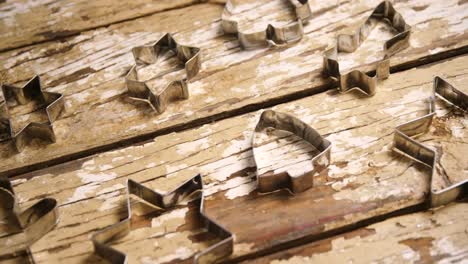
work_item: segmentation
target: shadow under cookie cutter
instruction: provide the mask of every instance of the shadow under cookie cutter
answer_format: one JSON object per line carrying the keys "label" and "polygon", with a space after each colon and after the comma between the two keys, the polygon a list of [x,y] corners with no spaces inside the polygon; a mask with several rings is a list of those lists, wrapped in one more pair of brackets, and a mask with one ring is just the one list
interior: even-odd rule
{"label": "shadow under cookie cutter", "polygon": [[[125,82],[131,99],[144,102],[150,105],[154,111],[160,114],[165,111],[167,105],[171,100],[180,99],[189,99],[189,91],[187,85],[187,81],[195,76],[199,71],[201,66],[200,49],[195,47],[186,46],[178,44],[174,39],[171,34],[167,33],[153,44],[135,47],[132,50],[135,61],[135,65],[129,71],[125,78]],[[142,65],[146,65],[156,63],[161,52],[166,50],[170,50],[174,52],[179,60],[183,63],[186,73],[186,77],[171,82],[162,89],[162,91],[154,94],[144,81],[139,80],[137,66]]]}
{"label": "shadow under cookie cutter", "polygon": [[436,207],[447,204],[468,193],[468,179],[438,191],[433,189],[433,183],[436,172],[436,163],[438,159],[437,152],[412,138],[427,132],[431,126],[433,118],[435,114],[435,96],[436,94],[450,103],[465,111],[468,111],[468,96],[448,83],[440,77],[435,77],[434,82],[434,95],[430,96],[429,109],[429,113],[421,117],[398,126],[395,131],[394,136],[394,151],[401,153],[410,158],[426,165],[431,168],[430,189],[430,194],[427,201],[429,207]]}
{"label": "shadow under cookie cutter", "polygon": [[[337,36],[337,43],[334,47],[327,49],[324,53],[323,66],[325,74],[339,82],[339,88],[340,92],[346,92],[355,88],[370,96],[374,95],[376,91],[377,80],[389,78],[390,70],[390,62],[389,57],[401,50],[409,46],[409,42],[411,26],[407,24],[401,14],[397,12],[390,1],[383,1],[377,6],[369,17],[355,34],[350,35],[346,34],[341,34]],[[340,72],[339,64],[337,58],[339,52],[345,52],[350,53],[355,51],[365,40],[369,35],[371,31],[372,21],[373,18],[388,21],[398,34],[385,42],[384,47],[384,58],[380,61],[377,64],[375,73],[370,74],[357,70],[353,70],[344,74]]]}
{"label": "shadow under cookie cutter", "polygon": [[[42,90],[39,76],[36,75],[22,87],[18,87],[6,84],[2,84],[2,91],[5,102],[0,103],[0,134],[6,134],[7,136],[2,138],[6,140],[12,139],[15,147],[18,152],[21,152],[29,141],[34,138],[39,138],[54,143],[56,139],[52,124],[57,119],[64,107],[63,98],[62,94],[51,92],[46,92]],[[18,104],[23,105],[31,101],[38,101],[46,105],[45,108],[47,115],[47,122],[30,122],[19,131],[20,132],[15,133],[11,123],[11,119],[8,107],[8,101],[15,100]]]}
{"label": "shadow under cookie cutter", "polygon": [[0,220],[8,219],[9,223],[14,225],[18,232],[4,236],[0,235],[0,256],[16,255],[23,251],[28,254],[30,264],[35,262],[30,250],[30,246],[40,239],[55,227],[58,222],[58,213],[57,200],[50,198],[46,198],[41,200],[24,211],[21,212],[10,181],[5,177],[0,177]]}
{"label": "shadow under cookie cutter", "polygon": [[322,170],[330,164],[331,143],[320,135],[317,131],[302,121],[295,117],[287,114],[276,112],[272,110],[266,110],[261,115],[258,123],[254,130],[253,139],[253,150],[254,158],[258,167],[258,157],[260,154],[257,149],[259,147],[257,133],[264,133],[265,129],[270,128],[287,131],[293,133],[306,141],[319,151],[319,154],[312,158],[311,162],[312,166],[312,170],[296,175],[291,175],[288,171],[277,173],[271,171],[258,175],[259,171],[257,167],[257,184],[259,192],[265,193],[281,189],[288,189],[293,193],[298,193],[307,190],[313,186],[313,179],[314,175]]}
{"label": "shadow under cookie cutter", "polygon": [[131,230],[131,224],[132,214],[130,196],[134,195],[138,197],[152,205],[164,210],[172,208],[179,203],[198,192],[199,196],[195,200],[199,208],[199,219],[208,231],[222,238],[222,240],[195,255],[194,259],[194,263],[213,263],[232,254],[233,248],[233,237],[231,233],[213,220],[210,219],[204,212],[204,205],[203,184],[201,175],[198,175],[185,182],[169,193],[162,194],[146,187],[130,179],[127,182],[127,218],[109,227],[97,232],[92,236],[92,240],[96,253],[113,264],[127,263],[127,255],[105,244],[114,239],[126,236]]}
{"label": "shadow under cookie cutter", "polygon": [[303,35],[303,26],[312,16],[311,10],[307,0],[288,0],[294,8],[297,21],[286,26],[276,27],[270,24],[263,30],[250,33],[243,32],[239,30],[239,26],[237,21],[232,19],[234,6],[233,8],[232,0],[227,0],[224,11],[223,11],[221,20],[224,33],[231,34],[237,34],[241,48],[246,49],[252,49],[269,45],[270,44],[274,46],[283,46],[301,40]]}

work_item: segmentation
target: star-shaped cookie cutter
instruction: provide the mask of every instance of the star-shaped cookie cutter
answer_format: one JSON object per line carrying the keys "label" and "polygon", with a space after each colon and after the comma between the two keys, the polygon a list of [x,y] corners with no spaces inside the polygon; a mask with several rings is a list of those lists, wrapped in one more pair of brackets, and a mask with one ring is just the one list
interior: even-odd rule
{"label": "star-shaped cookie cutter", "polygon": [[91,236],[95,251],[98,255],[112,263],[118,264],[121,263],[127,263],[127,255],[105,244],[114,239],[126,236],[131,230],[132,211],[131,206],[131,195],[135,195],[146,202],[163,210],[170,209],[195,194],[199,196],[193,200],[199,207],[199,219],[208,231],[223,239],[194,256],[194,263],[213,263],[232,254],[233,248],[233,237],[231,233],[206,215],[204,211],[204,205],[203,184],[201,174],[196,176],[185,182],[169,193],[163,194],[148,188],[130,179],[127,182],[127,217],[122,221],[100,231]]}
{"label": "star-shaped cookie cutter", "polygon": [[[40,78],[36,75],[22,87],[18,87],[6,84],[2,84],[2,91],[5,102],[0,103],[0,134],[6,134],[7,136],[1,139],[6,140],[12,139],[15,147],[18,152],[21,152],[29,141],[34,138],[39,138],[54,143],[55,141],[55,136],[52,124],[58,117],[63,109],[64,105],[63,100],[63,95],[58,93],[50,92],[46,92],[41,89]],[[47,115],[47,122],[31,122],[22,128],[19,132],[15,133],[11,124],[11,119],[8,107],[8,101],[15,100],[18,104],[23,105],[35,100],[40,102],[46,105],[45,108]]]}
{"label": "star-shaped cookie cutter", "polygon": [[[341,34],[337,36],[337,43],[334,47],[327,49],[324,53],[323,68],[326,75],[339,82],[339,90],[343,93],[355,88],[370,96],[374,95],[376,91],[377,80],[386,79],[390,73],[390,62],[389,57],[401,50],[409,46],[409,40],[411,27],[405,21],[401,14],[397,12],[390,1],[383,1],[377,6],[369,17],[353,35]],[[388,21],[391,25],[398,33],[393,37],[385,42],[384,47],[384,58],[377,63],[376,72],[370,74],[357,70],[353,70],[344,74],[340,72],[339,64],[337,58],[338,52],[345,52],[350,53],[355,51],[365,40],[370,35],[372,24],[372,18]]]}
{"label": "star-shaped cookie cutter", "polygon": [[429,207],[436,207],[447,204],[455,200],[459,197],[468,193],[468,179],[438,191],[433,188],[434,178],[436,171],[436,165],[438,158],[437,152],[417,141],[413,137],[426,133],[431,126],[433,118],[435,114],[435,94],[452,104],[467,112],[468,110],[468,95],[462,92],[451,85],[440,77],[435,77],[433,94],[429,99],[429,109],[428,114],[398,126],[395,131],[394,136],[394,151],[398,152],[431,168],[431,176],[430,180],[431,186],[430,194],[427,201]]}
{"label": "star-shaped cookie cutter", "polygon": [[303,35],[303,26],[312,16],[311,10],[307,0],[287,0],[293,5],[297,21],[288,25],[280,27],[276,27],[271,24],[268,25],[266,29],[249,33],[240,31],[238,23],[236,20],[232,19],[234,8],[231,0],[226,1],[225,9],[222,14],[222,27],[224,32],[228,34],[237,34],[241,48],[246,49],[252,49],[269,45],[270,44],[274,46],[283,46],[301,40]]}
{"label": "star-shaped cookie cutter", "polygon": [[[167,33],[153,44],[135,47],[131,50],[135,60],[135,64],[128,73],[125,78],[125,82],[129,93],[130,98],[147,103],[151,106],[153,110],[159,114],[165,111],[167,105],[171,100],[180,99],[189,99],[189,91],[187,85],[188,80],[194,77],[199,71],[201,66],[200,49],[195,47],[186,46],[178,44],[174,39],[171,34]],[[138,76],[137,67],[141,65],[148,65],[158,62],[159,56],[162,52],[167,50],[174,52],[179,60],[183,63],[186,73],[186,77],[171,82],[167,85],[159,93],[153,93],[148,86],[145,81],[141,81]]]}
{"label": "star-shaped cookie cutter", "polygon": [[21,212],[15,195],[11,183],[7,177],[0,177],[0,220],[7,219],[10,224],[13,224],[18,232],[4,236],[0,234],[0,256],[16,255],[23,251],[28,255],[30,263],[35,263],[29,247],[40,239],[57,225],[59,219],[58,214],[57,200],[50,198],[44,198],[26,210]]}
{"label": "star-shaped cookie cutter", "polygon": [[268,128],[273,128],[279,130],[287,131],[293,133],[312,145],[315,149],[319,151],[319,154],[313,157],[311,161],[312,168],[310,171],[299,173],[299,175],[292,174],[287,171],[277,173],[274,171],[270,171],[260,174],[257,167],[257,184],[259,192],[265,193],[281,189],[287,189],[293,193],[298,193],[307,190],[313,186],[313,178],[315,174],[327,167],[330,163],[331,143],[320,135],[317,131],[302,121],[295,117],[284,113],[276,112],[272,110],[267,110],[262,113],[254,131],[253,138],[253,154],[258,166],[258,158],[260,154],[257,149],[259,146],[258,133],[265,133]]}

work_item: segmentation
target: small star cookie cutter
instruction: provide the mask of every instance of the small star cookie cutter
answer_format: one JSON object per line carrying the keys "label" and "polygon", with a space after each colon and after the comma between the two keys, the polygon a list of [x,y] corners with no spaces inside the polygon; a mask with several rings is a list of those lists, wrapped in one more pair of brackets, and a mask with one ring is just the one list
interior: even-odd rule
{"label": "small star cookie cutter", "polygon": [[430,194],[427,201],[429,207],[437,207],[447,204],[468,193],[468,179],[438,191],[433,188],[434,178],[436,171],[436,163],[438,159],[437,152],[412,138],[427,132],[431,126],[433,118],[435,114],[435,94],[457,107],[468,112],[468,95],[457,89],[441,78],[437,76],[434,80],[434,87],[433,94],[429,99],[429,113],[421,117],[398,126],[395,131],[394,136],[394,143],[393,150],[427,166],[431,168],[431,179],[430,177],[431,186]]}
{"label": "small star cookie cutter", "polygon": [[[56,140],[52,124],[59,116],[64,107],[63,98],[62,94],[51,92],[46,92],[42,90],[39,76],[36,75],[31,79],[22,87],[18,87],[6,84],[2,84],[2,91],[5,102],[0,103],[0,135],[5,134],[0,141],[12,139],[15,147],[18,152],[22,151],[31,139],[37,138],[54,143]],[[31,101],[38,101],[46,105],[45,109],[47,114],[47,122],[30,122],[17,133],[14,132],[11,122],[11,118],[8,107],[8,101],[15,100],[18,104],[23,105]]]}
{"label": "small star cookie cutter", "polygon": [[10,181],[5,177],[0,177],[0,220],[8,219],[9,222],[15,225],[16,233],[5,235],[0,234],[0,256],[15,256],[21,252],[25,252],[28,256],[29,263],[35,263],[33,256],[29,247],[40,239],[50,231],[57,225],[59,218],[58,213],[57,200],[50,198],[44,198],[26,210],[21,212]]}
{"label": "small star cookie cutter", "polygon": [[[201,66],[200,49],[195,47],[186,46],[178,44],[174,39],[171,34],[167,33],[153,44],[135,47],[132,50],[135,61],[135,65],[129,71],[125,78],[125,82],[131,99],[144,102],[150,105],[153,110],[160,115],[164,111],[171,100],[182,99],[189,99],[189,91],[187,85],[188,80],[194,77],[199,71]],[[138,65],[148,65],[158,62],[160,53],[167,50],[169,50],[175,53],[177,57],[184,65],[186,77],[171,82],[167,85],[158,93],[153,93],[148,86],[145,81],[139,80],[137,69]]]}
{"label": "small star cookie cutter", "polygon": [[253,150],[254,158],[258,167],[258,158],[260,154],[257,149],[261,145],[259,142],[259,133],[265,133],[270,128],[286,131],[293,133],[312,145],[315,149],[319,151],[319,154],[313,157],[311,161],[312,169],[306,172],[302,172],[297,175],[292,174],[288,171],[281,172],[269,171],[259,175],[259,170],[257,167],[257,184],[259,192],[265,193],[281,189],[287,189],[293,193],[297,193],[305,191],[313,186],[313,178],[315,174],[327,167],[330,163],[331,143],[320,135],[317,131],[302,121],[295,117],[284,113],[276,112],[272,110],[266,110],[261,115],[253,134]]}
{"label": "small star cookie cutter", "polygon": [[266,29],[250,33],[240,31],[239,28],[238,22],[232,18],[234,11],[232,0],[227,0],[221,19],[223,31],[228,34],[237,34],[241,48],[246,49],[252,49],[270,45],[277,46],[282,46],[302,40],[303,32],[303,24],[307,23],[312,15],[308,0],[288,0],[294,8],[297,21],[286,26],[276,27],[271,24],[268,25]]}
{"label": "small star cookie cutter", "polygon": [[199,206],[200,220],[208,231],[213,233],[222,238],[222,240],[195,255],[194,259],[194,263],[212,263],[224,258],[232,254],[233,248],[233,235],[228,231],[205,214],[204,209],[204,205],[203,184],[201,174],[196,176],[185,182],[169,193],[163,194],[148,188],[130,179],[127,182],[127,217],[123,220],[96,233],[92,236],[92,240],[95,251],[98,255],[112,263],[118,264],[121,263],[127,263],[128,259],[126,254],[117,250],[105,244],[111,240],[126,236],[131,230],[132,211],[130,198],[133,194],[148,203],[164,210],[172,208],[179,203],[195,194],[199,194],[195,200]]}
{"label": "small star cookie cutter", "polygon": [[[353,35],[343,34],[337,35],[337,43],[334,47],[327,49],[324,53],[323,66],[324,74],[339,82],[339,91],[343,93],[356,88],[367,95],[371,96],[375,94],[376,90],[377,80],[387,79],[390,74],[390,62],[389,57],[401,50],[409,46],[409,42],[411,26],[407,24],[401,14],[397,12],[390,1],[383,1],[377,6],[369,17]],[[357,70],[353,70],[344,74],[340,72],[339,64],[337,58],[338,52],[345,52],[350,53],[355,51],[366,39],[371,32],[372,18],[376,18],[387,21],[391,24],[391,26],[399,33],[384,43],[384,58],[376,64],[376,72],[370,74]]]}

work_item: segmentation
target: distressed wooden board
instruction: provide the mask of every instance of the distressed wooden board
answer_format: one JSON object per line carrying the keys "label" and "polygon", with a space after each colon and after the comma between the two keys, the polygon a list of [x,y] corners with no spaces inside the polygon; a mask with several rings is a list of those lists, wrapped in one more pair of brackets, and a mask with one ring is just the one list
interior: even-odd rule
{"label": "distressed wooden board", "polygon": [[2,40],[0,47],[1,51],[15,48],[35,43],[78,34],[83,31],[102,26],[164,11],[179,8],[201,2],[197,0],[162,0],[154,1],[142,0],[129,2],[101,0],[92,2],[80,0],[58,1],[44,0],[38,1],[14,0],[0,2],[0,37]]}
{"label": "distressed wooden board", "polygon": [[[251,148],[252,133],[260,111],[227,119],[193,129],[158,137],[149,142],[104,153],[24,175],[14,181],[14,187],[21,204],[25,207],[41,197],[54,197],[59,201],[61,218],[58,227],[33,246],[34,255],[39,262],[56,263],[91,263],[98,262],[89,239],[93,232],[117,222],[125,214],[124,187],[126,179],[130,178],[160,191],[170,190],[196,173],[202,173],[206,186],[206,208],[209,215],[233,232],[235,236],[234,259],[269,251],[273,247],[307,236],[313,237],[334,229],[352,225],[360,221],[422,203],[429,189],[429,169],[391,151],[392,135],[395,126],[424,114],[427,109],[426,98],[431,94],[433,75],[446,75],[448,81],[466,91],[468,55],[425,67],[394,74],[379,86],[379,92],[373,97],[367,98],[358,93],[339,94],[334,90],[274,107],[275,110],[293,114],[312,126],[332,142],[332,165],[315,177],[315,188],[294,196],[285,191],[262,195],[255,192],[255,168]],[[138,229],[117,243],[116,247],[129,253],[131,260],[168,262],[182,259],[189,261],[193,254],[213,243],[214,239],[191,227],[190,213],[193,208],[182,206],[157,217],[145,219]],[[465,164],[468,136],[465,130],[467,117],[438,101],[436,125],[425,138],[425,143],[432,145],[442,144],[442,155],[452,157],[440,161],[452,182],[467,177],[467,169],[457,170],[454,164]],[[263,155],[278,155],[277,149],[288,149],[288,138],[278,139],[278,146],[270,151],[264,151]],[[297,162],[294,155],[284,154],[284,164]]]}
{"label": "distressed wooden board", "polygon": [[[9,83],[28,80],[34,73],[41,74],[46,90],[65,93],[65,112],[54,124],[58,142],[45,146],[40,144],[29,147],[20,154],[14,155],[11,147],[4,144],[0,145],[0,172],[9,175],[60,162],[129,143],[221,118],[257,109],[322,91],[330,83],[321,77],[322,53],[326,46],[334,42],[337,31],[354,29],[364,20],[379,1],[347,1],[336,7],[337,1],[314,1],[312,6],[316,15],[305,28],[306,35],[300,43],[284,49],[261,49],[250,51],[240,51],[234,36],[223,36],[220,24],[222,5],[206,4],[177,9],[83,33],[78,36],[55,42],[50,42],[0,54],[2,80]],[[148,107],[135,105],[127,99],[123,77],[133,62],[129,49],[133,46],[155,41],[165,31],[175,32],[176,39],[185,44],[200,46],[203,50],[203,60],[202,71],[189,86],[191,94],[190,100],[172,103],[164,114],[157,116],[151,113]],[[465,2],[424,0],[400,2],[395,5],[413,27],[411,47],[391,58],[394,69],[402,69],[410,65],[421,64],[465,51],[468,40],[466,36],[466,13],[468,9]],[[376,61],[382,55],[380,51],[384,40],[389,37],[388,27],[381,23],[358,52],[341,57],[343,68],[349,68],[355,64],[366,65]]]}
{"label": "distressed wooden board", "polygon": [[306,263],[345,263],[349,262],[356,263],[433,263],[439,261],[443,263],[461,263],[468,258],[468,204],[464,202],[447,206],[434,211],[424,212],[397,217],[342,235],[316,242],[261,258],[244,262],[248,263],[295,264]]}

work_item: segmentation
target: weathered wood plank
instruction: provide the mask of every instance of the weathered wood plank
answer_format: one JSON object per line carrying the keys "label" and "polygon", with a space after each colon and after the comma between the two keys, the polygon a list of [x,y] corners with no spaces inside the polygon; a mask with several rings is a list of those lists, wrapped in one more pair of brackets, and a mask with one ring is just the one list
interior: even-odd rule
{"label": "weathered wood plank", "polygon": [[[192,126],[216,119],[241,113],[322,91],[330,82],[321,77],[322,53],[326,46],[333,41],[337,30],[354,28],[366,17],[379,1],[344,1],[337,9],[335,0],[329,0],[313,6],[318,15],[305,27],[306,35],[300,43],[284,49],[262,49],[250,51],[240,51],[234,36],[223,36],[219,21],[222,10],[222,5],[205,4],[174,10],[92,31],[63,41],[38,45],[1,54],[2,67],[1,80],[9,83],[26,80],[35,73],[40,74],[47,90],[64,93],[66,106],[63,115],[54,123],[57,139],[56,144],[31,146],[20,154],[13,154],[11,146],[0,144],[0,171],[9,175],[83,156],[102,150],[114,148],[118,144],[126,144],[148,138],[152,136]],[[204,61],[201,72],[189,86],[191,96],[189,100],[174,102],[161,116],[153,115],[146,106],[132,104],[127,97],[123,77],[133,62],[132,56],[129,51],[131,47],[153,41],[166,31],[176,33],[174,37],[182,43],[202,47]],[[397,3],[397,8],[413,26],[412,46],[391,59],[394,69],[425,62],[464,51],[468,40],[466,36],[468,4],[455,1],[443,1],[424,0]],[[383,42],[389,35],[388,28],[381,23],[357,53],[341,57],[344,68],[370,64],[378,60]]]}
{"label": "weathered wood plank", "polygon": [[176,9],[201,2],[198,0],[162,0],[154,1],[142,0],[126,2],[122,1],[87,1],[79,0],[59,1],[45,0],[37,1],[15,0],[0,2],[0,37],[2,40],[0,44],[0,51],[11,49],[49,40],[52,40],[78,34],[83,31],[147,15],[172,9]]}
{"label": "weathered wood plank", "polygon": [[293,263],[297,264],[304,263],[343,263],[347,262],[362,263],[432,263],[440,261],[444,263],[453,263],[462,262],[468,258],[468,237],[467,233],[468,211],[468,204],[458,203],[434,211],[424,212],[393,218],[352,232],[299,247],[254,260],[244,263],[263,263],[280,264]]}
{"label": "weathered wood plank", "polygon": [[[311,238],[334,229],[352,226],[361,221],[422,203],[429,189],[429,169],[391,151],[394,127],[424,114],[427,109],[427,97],[431,94],[433,75],[445,75],[448,81],[467,92],[468,71],[466,67],[468,55],[447,61],[391,75],[389,79],[382,83],[377,94],[369,98],[353,92],[345,94],[330,91],[274,107],[275,110],[292,114],[311,125],[332,142],[332,165],[315,177],[315,188],[293,196],[284,191],[261,195],[255,192],[255,167],[251,147],[252,133],[260,112],[234,117],[193,129],[161,136],[143,144],[108,152],[23,175],[15,180],[15,189],[23,207],[42,197],[49,196],[59,200],[61,219],[59,226],[32,247],[37,261],[51,263],[92,263],[100,261],[93,253],[90,235],[97,230],[117,222],[125,214],[124,183],[129,178],[161,191],[167,191],[197,173],[203,173],[207,195],[206,208],[208,214],[235,234],[234,259],[268,251],[272,248],[306,236]],[[115,242],[116,247],[128,253],[132,261],[168,262],[183,259],[188,261],[193,254],[213,243],[213,238],[192,227],[190,213],[193,208],[182,206],[157,217],[144,217],[137,225],[141,227],[123,239]],[[467,153],[468,135],[465,130],[467,117],[438,100],[436,125],[423,139],[426,144],[437,147],[442,156],[439,165],[446,169],[449,184],[468,177],[466,167],[460,170],[457,166],[464,166]],[[270,156],[282,155],[284,166],[298,161],[295,154],[301,151],[301,146],[284,137],[277,140],[277,146],[263,153]],[[294,151],[277,154],[285,149]]]}

